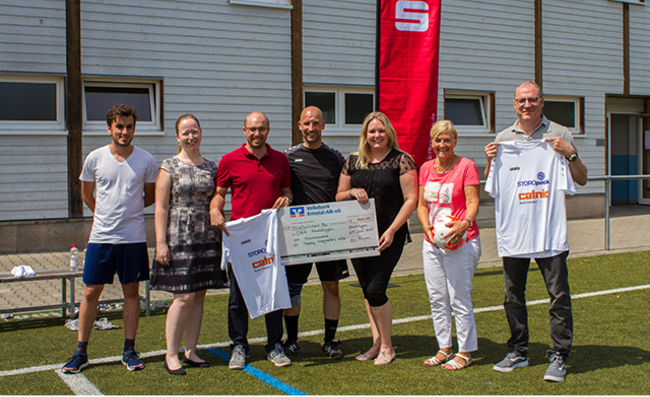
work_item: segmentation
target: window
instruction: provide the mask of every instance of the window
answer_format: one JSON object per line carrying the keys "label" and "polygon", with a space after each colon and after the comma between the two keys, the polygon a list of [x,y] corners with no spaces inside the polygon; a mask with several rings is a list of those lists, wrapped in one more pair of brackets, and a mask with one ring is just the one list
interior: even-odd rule
{"label": "window", "polygon": [[323,117],[326,124],[326,131],[353,135],[358,134],[366,116],[374,110],[374,88],[344,88],[322,87],[305,88],[304,97],[304,102],[305,106],[316,106],[320,108],[323,113]]}
{"label": "window", "polygon": [[106,126],[106,112],[112,105],[124,103],[133,106],[137,109],[137,132],[148,131],[162,131],[160,93],[160,82],[139,82],[135,81],[123,82],[109,82],[90,80],[85,80],[83,94],[84,132],[100,131],[105,132]]}
{"label": "window", "polygon": [[240,5],[244,5],[265,7],[278,8],[292,9],[291,0],[229,0],[229,4]]}
{"label": "window", "polygon": [[14,134],[16,128],[26,132],[32,131],[40,133],[51,130],[61,133],[64,129],[64,101],[63,78],[35,77],[17,77],[2,76],[0,80],[0,125],[0,131],[9,130]]}
{"label": "window", "polygon": [[452,121],[459,133],[467,132],[474,133],[489,133],[493,132],[493,118],[494,116],[492,103],[494,94],[488,93],[453,91],[444,91],[444,119]]}
{"label": "window", "polygon": [[550,120],[567,127],[573,134],[583,134],[584,128],[582,121],[583,104],[584,102],[583,98],[554,96],[544,96],[544,115]]}

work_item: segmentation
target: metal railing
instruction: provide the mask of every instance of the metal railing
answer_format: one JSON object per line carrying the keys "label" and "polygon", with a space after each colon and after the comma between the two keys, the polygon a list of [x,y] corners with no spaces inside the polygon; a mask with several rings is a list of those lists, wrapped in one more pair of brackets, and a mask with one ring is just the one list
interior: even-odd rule
{"label": "metal railing", "polygon": [[611,185],[612,181],[621,180],[637,180],[650,179],[650,175],[608,175],[606,176],[588,177],[588,181],[605,181],[605,246],[605,250],[610,250],[610,212],[611,190]]}

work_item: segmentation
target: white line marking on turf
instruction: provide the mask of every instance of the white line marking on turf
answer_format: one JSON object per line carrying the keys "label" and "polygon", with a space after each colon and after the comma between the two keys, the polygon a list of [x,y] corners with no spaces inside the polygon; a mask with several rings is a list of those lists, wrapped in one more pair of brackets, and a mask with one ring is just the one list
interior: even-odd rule
{"label": "white line marking on turf", "polygon": [[95,385],[91,382],[81,373],[77,374],[63,374],[62,369],[58,369],[54,372],[66,383],[73,393],[77,395],[103,395]]}
{"label": "white line marking on turf", "polygon": [[[650,284],[606,290],[582,294],[572,295],[572,299],[576,299],[639,290],[650,289]],[[60,369],[65,363],[56,364],[40,366],[11,370],[0,371],[0,377],[30,373]],[[394,324],[399,324],[411,322],[427,320],[431,319],[431,314],[392,320]],[[91,364],[101,363],[120,362],[122,357],[120,356],[109,357],[89,360]],[[364,329],[370,327],[369,323],[339,327],[336,332]],[[229,347],[232,342],[220,342],[218,343],[201,345],[196,347],[200,349]],[[503,305],[474,309],[474,313],[488,312],[490,311],[503,310]],[[140,354],[142,358],[158,356],[166,354],[166,350],[159,350]],[[319,330],[307,331],[299,333],[299,336],[311,336],[324,334],[324,328]],[[527,302],[528,306],[548,303],[548,299],[541,299]],[[249,339],[249,343],[261,343],[267,341],[266,337],[255,338]]]}

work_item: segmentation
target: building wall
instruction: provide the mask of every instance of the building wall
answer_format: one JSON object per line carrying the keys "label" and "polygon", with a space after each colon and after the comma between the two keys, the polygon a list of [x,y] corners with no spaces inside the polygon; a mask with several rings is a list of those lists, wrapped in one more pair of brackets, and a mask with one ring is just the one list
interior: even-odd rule
{"label": "building wall", "polygon": [[[0,158],[0,221],[23,219],[63,218],[68,217],[68,204],[66,131],[61,127],[57,129],[20,131],[0,125],[0,145],[3,149],[3,154]],[[3,0],[0,10],[0,75],[19,77],[32,75],[62,77],[66,70],[66,57],[65,2],[53,0],[33,0],[26,8],[23,0]]]}
{"label": "building wall", "polygon": [[[164,128],[159,131],[136,130],[135,144],[151,152],[159,162],[175,153],[174,122],[179,115],[192,112],[201,120],[204,133],[202,152],[206,158],[216,161],[245,142],[241,128],[245,115],[254,110],[265,111],[271,120],[270,145],[281,150],[291,145],[291,80],[290,11],[286,9],[234,5],[225,0],[161,1],[131,0],[81,0],[82,76],[109,79],[160,79],[164,90]],[[592,175],[605,174],[605,94],[623,94],[622,6],[621,2],[543,0],[543,74],[545,94],[584,96],[585,135],[576,136],[576,144]],[[516,83],[534,78],[534,0],[497,0],[489,3],[470,0],[442,0],[440,60],[439,114],[444,115],[444,89],[483,91],[494,94],[495,132],[516,121],[511,98]],[[376,0],[303,0],[303,79],[306,86],[374,87]],[[67,150],[65,129],[18,134],[0,127],[0,143],[6,151],[0,160],[0,221],[67,218]],[[65,76],[65,0],[30,0],[28,7],[23,0],[4,0],[0,9],[0,75]],[[650,7],[630,5],[630,92],[635,95],[650,95],[650,47],[648,43]],[[457,153],[473,159],[481,169],[485,164],[483,147],[495,137],[491,134],[461,133]],[[325,141],[346,155],[356,150],[358,135],[325,129]],[[110,142],[105,132],[84,130],[83,154]],[[602,184],[591,182],[578,193],[602,193]]]}
{"label": "building wall", "polygon": [[[125,79],[151,79],[161,81],[163,89],[164,129],[156,131],[136,130],[134,144],[152,153],[158,162],[176,153],[175,119],[182,114],[193,113],[200,119],[203,131],[202,154],[208,159],[216,161],[245,142],[242,129],[245,116],[253,110],[264,111],[270,119],[272,130],[268,141],[275,149],[283,150],[291,145],[291,94],[290,9],[234,5],[225,0],[167,1],[125,0],[81,0],[81,33],[82,77],[121,82]],[[67,132],[62,129],[54,136],[31,135],[27,140],[0,130],[0,144],[10,150],[0,161],[0,220],[64,218],[68,216],[67,189]],[[0,74],[13,72],[64,75],[66,71],[65,1],[36,0],[26,8],[21,0],[11,1],[0,6]],[[111,142],[105,129],[83,129],[83,156]],[[91,212],[85,207],[85,216],[91,216]]]}
{"label": "building wall", "polygon": [[[621,3],[602,1],[596,2],[584,0],[569,2],[558,0],[543,1],[543,57],[544,65],[543,74],[545,95],[584,96],[584,136],[576,135],[576,142],[581,157],[587,164],[590,175],[602,175],[606,174],[605,145],[596,146],[596,139],[604,139],[606,135],[605,94],[622,94],[624,89],[623,48],[623,20]],[[590,193],[603,192],[604,186],[602,182],[590,182],[587,186],[579,188],[580,193]]]}

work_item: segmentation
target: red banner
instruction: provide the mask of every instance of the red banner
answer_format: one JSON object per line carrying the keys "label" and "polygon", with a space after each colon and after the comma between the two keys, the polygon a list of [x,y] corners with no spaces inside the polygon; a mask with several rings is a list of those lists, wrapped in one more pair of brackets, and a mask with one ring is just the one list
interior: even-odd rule
{"label": "red banner", "polygon": [[441,0],[412,1],[396,0],[381,0],[379,50],[379,110],[387,115],[397,132],[398,144],[402,150],[412,155],[418,166],[432,157],[429,132],[432,125],[437,119],[438,76]]}

